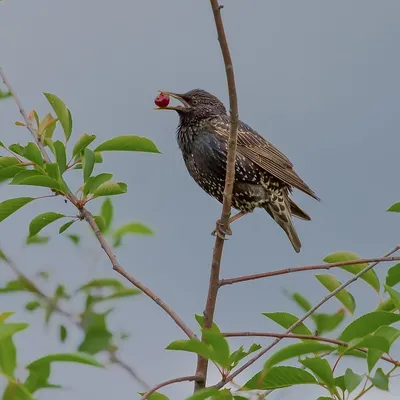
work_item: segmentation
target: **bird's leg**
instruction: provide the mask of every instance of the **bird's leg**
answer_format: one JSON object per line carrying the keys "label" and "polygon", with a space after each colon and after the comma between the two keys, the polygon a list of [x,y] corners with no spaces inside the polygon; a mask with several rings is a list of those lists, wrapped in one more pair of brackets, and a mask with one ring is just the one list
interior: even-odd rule
{"label": "bird's leg", "polygon": [[214,237],[216,235],[221,238],[226,239],[224,235],[232,235],[232,232],[229,225],[246,214],[246,212],[241,211],[236,214],[230,217],[227,228],[225,230],[220,220],[218,220],[216,224],[216,229],[211,233]]}

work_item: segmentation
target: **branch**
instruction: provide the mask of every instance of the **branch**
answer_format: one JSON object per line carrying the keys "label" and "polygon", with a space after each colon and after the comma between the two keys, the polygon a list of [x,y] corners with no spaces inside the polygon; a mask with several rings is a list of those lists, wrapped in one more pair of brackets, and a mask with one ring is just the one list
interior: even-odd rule
{"label": "branch", "polygon": [[[100,231],[96,223],[92,214],[85,208],[80,206],[77,198],[68,188],[69,192],[67,197],[74,206],[78,208],[82,216],[88,223],[95,234],[99,242],[109,259],[113,267],[113,269],[129,281],[135,286],[143,292],[165,311],[184,332],[189,338],[196,338],[196,336],[193,332],[173,310],[151,290],[135,278],[126,272],[120,265],[110,246]],[[0,76],[7,88],[11,93],[27,126],[40,150],[46,163],[50,163],[51,161],[42,142],[37,136],[34,128],[16,93],[7,79],[3,71],[0,66]]]}
{"label": "branch", "polygon": [[[52,309],[61,315],[65,317],[74,325],[83,330],[82,324],[74,315],[63,309],[56,303],[47,295],[31,280],[27,276],[23,274],[11,259],[3,253],[3,260],[16,275],[25,282],[32,292],[34,293],[52,307]],[[108,350],[110,361],[118,365],[129,373],[134,380],[147,390],[149,386],[134,370],[134,369],[122,360],[117,357],[115,350]]]}
{"label": "branch", "polygon": [[[311,315],[329,300],[352,283],[356,281],[360,277],[367,272],[379,264],[379,261],[369,265],[357,274],[347,281],[341,285],[324,298],[316,305],[309,310],[303,317],[299,319],[288,329],[283,334],[289,334],[297,327],[301,324]],[[279,343],[283,338],[277,338],[276,340],[264,349],[262,350],[241,367],[234,372],[218,383],[215,387],[220,388],[224,386],[227,383],[231,381],[242,372],[245,370]],[[383,256],[388,257],[400,249],[400,245],[397,245],[396,247]]]}
{"label": "branch", "polygon": [[[272,337],[282,339],[292,339],[311,340],[329,343],[345,347],[349,347],[349,343],[340,340],[327,338],[319,336],[312,335],[298,334],[282,334],[276,333],[254,332],[227,332],[222,334],[223,336],[228,337]],[[392,359],[388,357],[382,356],[381,359],[393,364],[393,365],[400,366],[400,362]],[[359,351],[364,353],[368,353],[368,349],[360,348],[356,347],[355,349]]]}
{"label": "branch", "polygon": [[194,375],[195,376],[188,376],[172,379],[159,384],[155,386],[144,395],[140,400],[144,400],[149,399],[150,396],[161,388],[172,384],[177,383],[188,381],[190,382],[192,381],[199,380],[199,377]]}
{"label": "branch", "polygon": [[[220,221],[217,222],[221,228],[227,228],[229,222],[235,173],[235,165],[237,141],[238,113],[238,106],[235,81],[232,61],[224,29],[221,13],[222,6],[219,5],[218,0],[210,0],[221,50],[225,66],[229,94],[230,110],[230,130],[228,142],[228,147],[225,183],[221,216]],[[208,294],[204,314],[204,328],[211,328],[213,321],[219,285],[221,260],[224,244],[224,234],[220,237],[217,233],[213,251]],[[197,366],[196,374],[200,379],[196,380],[195,391],[205,387],[208,365],[208,360],[199,356]]]}
{"label": "branch", "polygon": [[385,257],[365,259],[361,259],[350,261],[346,261],[334,263],[329,263],[307,266],[303,266],[292,268],[288,268],[274,271],[251,275],[243,276],[235,278],[223,279],[219,281],[219,287],[227,285],[243,282],[276,276],[292,273],[299,272],[309,271],[314,270],[330,270],[331,268],[340,267],[351,265],[364,264],[368,264],[373,262],[377,263],[384,262],[400,261],[400,257]]}

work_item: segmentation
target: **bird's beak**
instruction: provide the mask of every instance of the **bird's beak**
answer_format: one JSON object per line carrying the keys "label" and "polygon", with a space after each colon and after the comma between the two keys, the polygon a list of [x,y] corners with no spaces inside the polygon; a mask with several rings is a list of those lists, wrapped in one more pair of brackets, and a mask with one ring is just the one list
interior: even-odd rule
{"label": "bird's beak", "polygon": [[155,110],[168,110],[183,111],[189,109],[190,109],[190,105],[183,99],[182,95],[179,94],[166,91],[157,90],[158,92],[163,93],[179,101],[182,105],[174,106],[161,107],[153,108]]}

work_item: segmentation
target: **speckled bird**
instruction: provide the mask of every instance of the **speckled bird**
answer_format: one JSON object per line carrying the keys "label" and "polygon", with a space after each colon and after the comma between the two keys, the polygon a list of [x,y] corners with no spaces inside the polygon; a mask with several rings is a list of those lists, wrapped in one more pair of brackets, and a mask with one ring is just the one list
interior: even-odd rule
{"label": "speckled bird", "polygon": [[[307,184],[297,175],[290,160],[274,146],[244,122],[238,121],[238,131],[235,175],[235,180],[232,199],[232,207],[241,211],[229,219],[230,223],[257,208],[262,208],[274,219],[287,235],[295,251],[299,252],[301,248],[301,243],[292,222],[292,216],[308,221],[312,219],[289,197],[294,187],[319,201],[319,199]],[[159,108],[166,110],[175,110],[179,116],[179,123],[177,131],[177,142],[182,153],[185,164],[190,175],[204,191],[222,203],[225,182],[227,150],[230,126],[229,116],[223,103],[215,96],[201,89],[195,89],[183,94],[162,92],[178,100],[182,105]],[[230,227],[224,233],[231,234]]]}

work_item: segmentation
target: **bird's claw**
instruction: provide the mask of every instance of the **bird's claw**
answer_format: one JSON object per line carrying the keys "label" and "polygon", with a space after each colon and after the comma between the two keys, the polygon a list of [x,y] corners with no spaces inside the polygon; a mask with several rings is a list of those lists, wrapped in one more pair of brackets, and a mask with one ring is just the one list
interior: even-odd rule
{"label": "bird's claw", "polygon": [[228,235],[232,235],[232,233],[231,229],[229,225],[225,228],[220,220],[219,219],[216,223],[216,227],[211,234],[211,235],[219,237],[219,238],[224,240],[228,240],[229,239],[225,237]]}

